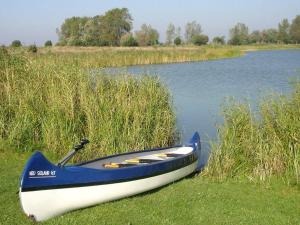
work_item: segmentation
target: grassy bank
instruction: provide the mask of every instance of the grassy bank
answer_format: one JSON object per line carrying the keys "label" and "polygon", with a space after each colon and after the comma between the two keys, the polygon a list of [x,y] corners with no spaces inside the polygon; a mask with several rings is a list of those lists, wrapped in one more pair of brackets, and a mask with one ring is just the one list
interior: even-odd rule
{"label": "grassy bank", "polygon": [[261,103],[257,113],[252,112],[249,106],[244,103],[232,102],[224,108],[224,123],[219,129],[219,142],[212,145],[212,154],[205,172],[210,177],[221,179],[225,179],[231,177],[246,177],[251,180],[264,180],[268,179],[272,176],[277,176],[289,183],[300,183],[300,87],[300,83],[296,82],[290,96],[283,96],[275,95],[265,98]]}
{"label": "grassy bank", "polygon": [[10,55],[4,49],[0,53],[0,144],[21,151],[41,148],[45,151],[50,151],[59,157],[65,154],[73,144],[83,137],[88,137],[92,142],[84,154],[78,157],[86,158],[126,151],[133,149],[141,149],[152,147],[172,145],[175,137],[175,118],[168,90],[155,78],[144,77],[139,80],[129,76],[107,77],[103,75],[92,76],[75,64],[67,64],[63,61],[59,61],[59,57],[52,61],[22,54]]}
{"label": "grassy bank", "polygon": [[[172,225],[195,224],[263,224],[300,224],[299,211],[300,192],[294,187],[286,186],[280,182],[275,181],[268,185],[250,184],[247,182],[238,182],[230,181],[219,183],[199,177],[188,178],[158,190],[145,194],[76,211],[49,220],[40,224],[96,224],[119,225],[130,224],[134,225],[139,224],[167,224]],[[23,166],[30,154],[4,153],[0,154],[1,165],[0,163],[0,176],[1,180],[0,191],[0,200],[4,203],[0,205],[0,224],[6,225],[23,224],[33,224],[23,213],[18,198],[17,192],[19,179]]]}

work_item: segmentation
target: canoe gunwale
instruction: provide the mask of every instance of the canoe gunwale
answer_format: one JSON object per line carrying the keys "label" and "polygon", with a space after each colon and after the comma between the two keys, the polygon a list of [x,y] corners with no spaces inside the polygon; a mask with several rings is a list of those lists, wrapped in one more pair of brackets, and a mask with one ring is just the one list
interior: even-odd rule
{"label": "canoe gunwale", "polygon": [[[86,161],[77,164],[71,165],[74,166],[83,166],[90,163],[106,159],[108,159],[120,156],[131,155],[139,153],[150,152],[162,150],[166,150],[174,148],[185,147],[193,147],[189,145],[177,145],[175,146],[171,146],[163,148],[157,148],[144,150],[140,150],[131,152],[119,153],[120,154],[111,155],[103,157],[101,157],[94,159]],[[122,168],[117,168],[120,169]]]}

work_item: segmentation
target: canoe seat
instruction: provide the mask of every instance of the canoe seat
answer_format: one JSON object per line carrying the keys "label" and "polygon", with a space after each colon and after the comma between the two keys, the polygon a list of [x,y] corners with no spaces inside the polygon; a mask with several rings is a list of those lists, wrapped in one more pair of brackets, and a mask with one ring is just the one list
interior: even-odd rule
{"label": "canoe seat", "polygon": [[155,156],[166,158],[166,157],[171,158],[178,157],[183,155],[185,154],[171,153],[164,153],[160,154],[155,154]]}
{"label": "canoe seat", "polygon": [[119,163],[106,163],[108,164],[104,164],[103,167],[106,168],[120,168],[134,166],[134,164]]}
{"label": "canoe seat", "polygon": [[152,157],[150,158],[137,158],[127,159],[123,162],[119,163],[112,162],[103,164],[103,167],[106,168],[120,168],[133,166],[141,164],[147,164],[162,161],[167,159],[170,158],[178,157],[183,155],[185,154],[169,153],[163,153],[159,154],[150,155],[147,157]]}

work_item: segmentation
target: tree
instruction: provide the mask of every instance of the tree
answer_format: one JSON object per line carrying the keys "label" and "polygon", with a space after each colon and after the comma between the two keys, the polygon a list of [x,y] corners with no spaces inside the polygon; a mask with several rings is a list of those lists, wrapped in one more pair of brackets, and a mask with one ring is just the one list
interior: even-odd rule
{"label": "tree", "polygon": [[261,39],[263,43],[276,43],[277,41],[278,33],[276,29],[266,29],[261,32]]}
{"label": "tree", "polygon": [[137,42],[131,33],[127,33],[125,34],[121,37],[121,38],[120,42],[121,46],[125,46],[129,47],[136,46],[139,44]]}
{"label": "tree", "polygon": [[199,35],[194,35],[192,38],[192,43],[195,45],[203,45],[207,44],[207,43],[209,39],[207,35],[203,35],[201,34]]}
{"label": "tree", "polygon": [[175,33],[175,27],[171,22],[168,26],[166,33],[166,44],[170,45],[171,44],[172,44],[176,34]]}
{"label": "tree", "polygon": [[[96,16],[91,18],[85,23],[84,30],[84,32],[83,39],[86,44],[90,46],[101,46],[100,43],[105,43],[100,41],[104,39],[101,36],[101,17],[103,16]],[[107,44],[108,46],[108,43]]]}
{"label": "tree", "polygon": [[89,19],[88,17],[73,17],[71,18],[67,18],[61,26],[61,30],[57,30],[57,32],[59,36],[59,42],[63,45],[82,45],[83,43],[84,29],[85,25]]}
{"label": "tree", "polygon": [[290,37],[289,33],[290,25],[288,21],[288,19],[283,19],[278,25],[278,41],[282,42],[286,44],[290,42]]}
{"label": "tree", "polygon": [[223,36],[217,36],[213,38],[213,43],[216,44],[224,45],[225,43],[225,37]]}
{"label": "tree", "polygon": [[188,23],[187,23],[185,27],[185,38],[187,43],[192,43],[192,40],[194,36],[199,35],[202,33],[201,25],[196,22],[197,21],[193,21]]}
{"label": "tree", "polygon": [[248,33],[248,28],[245,24],[241,23],[238,23],[236,26],[231,29],[230,30],[230,38],[229,43],[233,45],[237,45],[248,44],[249,40]]}
{"label": "tree", "polygon": [[14,40],[13,42],[12,40],[11,47],[21,47],[22,45],[20,40]]}
{"label": "tree", "polygon": [[262,42],[262,38],[261,33],[259,30],[256,30],[252,32],[249,36],[249,42],[252,43],[256,43],[254,44],[260,43]]}
{"label": "tree", "polygon": [[176,33],[175,36],[180,38],[181,40],[181,28],[179,25],[176,29]]}
{"label": "tree", "polygon": [[179,45],[183,42],[182,41],[180,37],[176,37],[174,40],[174,44],[178,46]]}
{"label": "tree", "polygon": [[52,45],[52,41],[51,40],[47,40],[44,45],[46,47],[51,47]]}
{"label": "tree", "polygon": [[100,17],[100,31],[103,38],[106,41],[111,45],[117,46],[120,45],[120,40],[122,36],[126,33],[130,32],[132,27],[132,18],[127,8],[118,9],[120,8],[116,8],[106,12],[104,16]]}
{"label": "tree", "polygon": [[59,45],[97,45],[101,46],[106,45],[111,45],[116,46],[120,45],[120,40],[122,36],[130,31],[132,27],[132,18],[128,11],[128,9],[124,8],[120,9],[116,8],[106,12],[105,15],[98,15],[94,17],[77,17],[67,18],[62,25],[60,30],[56,30],[59,37]]}
{"label": "tree", "polygon": [[143,24],[140,31],[136,31],[135,35],[139,46],[148,46],[158,44],[159,35],[158,31],[152,28],[151,25],[149,25]]}
{"label": "tree", "polygon": [[290,29],[290,34],[291,40],[295,43],[300,43],[300,15],[297,15],[293,21],[292,22]]}

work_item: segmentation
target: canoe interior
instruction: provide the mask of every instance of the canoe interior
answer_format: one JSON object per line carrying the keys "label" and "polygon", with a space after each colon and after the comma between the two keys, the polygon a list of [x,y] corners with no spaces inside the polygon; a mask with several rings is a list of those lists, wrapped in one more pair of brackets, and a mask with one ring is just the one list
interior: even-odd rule
{"label": "canoe interior", "polygon": [[[105,165],[113,163],[120,164],[130,164],[131,159],[132,160],[140,160],[141,162],[145,161],[149,161],[149,163],[139,163],[132,165],[135,166],[141,166],[146,165],[150,163],[160,162],[173,159],[176,157],[184,157],[184,156],[189,154],[193,151],[193,147],[186,147],[180,146],[182,147],[176,147],[151,151],[146,151],[136,152],[107,157],[92,161],[80,164],[78,166],[86,168],[101,169],[114,169],[112,168],[106,168]],[[170,154],[170,157],[167,155],[164,156],[164,154]]]}

